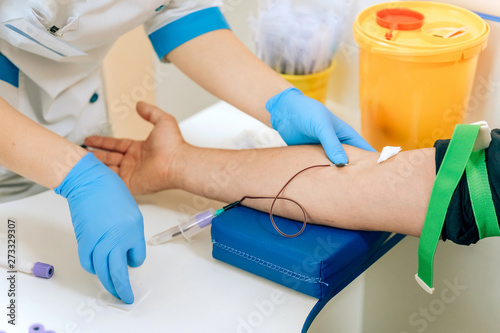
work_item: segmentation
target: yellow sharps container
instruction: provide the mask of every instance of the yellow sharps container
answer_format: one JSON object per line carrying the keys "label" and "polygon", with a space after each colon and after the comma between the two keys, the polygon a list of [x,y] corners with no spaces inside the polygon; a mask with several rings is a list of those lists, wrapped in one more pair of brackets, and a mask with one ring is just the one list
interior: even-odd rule
{"label": "yellow sharps container", "polygon": [[479,54],[486,46],[489,30],[488,24],[475,13],[456,6],[434,2],[416,1],[405,1],[380,4],[368,8],[359,14],[354,25],[354,37],[359,46],[360,85],[359,89],[362,124],[362,134],[375,149],[380,150],[386,145],[401,146],[405,149],[431,147],[436,139],[451,138],[455,125],[464,121],[477,64]]}

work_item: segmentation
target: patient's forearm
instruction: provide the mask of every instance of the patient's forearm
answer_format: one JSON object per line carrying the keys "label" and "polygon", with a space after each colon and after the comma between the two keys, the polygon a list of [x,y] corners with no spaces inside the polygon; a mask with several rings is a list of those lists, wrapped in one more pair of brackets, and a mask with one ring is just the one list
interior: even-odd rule
{"label": "patient's forearm", "polygon": [[[348,155],[350,164],[343,168],[329,167],[309,170],[298,176],[286,189],[281,196],[296,200],[307,210],[309,222],[349,229],[391,231],[410,235],[419,236],[422,228],[435,175],[434,148],[404,152],[381,164],[376,164],[379,154],[368,152],[349,146],[344,146]],[[235,151],[199,148],[190,146],[178,156],[174,164],[174,170],[177,180],[176,187],[201,195],[226,202],[236,201],[245,196],[275,196],[285,183],[297,172],[309,166],[320,164],[330,164],[321,146],[298,146],[268,149]],[[274,210],[274,214],[302,220],[301,210],[294,205],[280,200]],[[245,200],[242,204],[258,209],[268,211],[272,200]]]}

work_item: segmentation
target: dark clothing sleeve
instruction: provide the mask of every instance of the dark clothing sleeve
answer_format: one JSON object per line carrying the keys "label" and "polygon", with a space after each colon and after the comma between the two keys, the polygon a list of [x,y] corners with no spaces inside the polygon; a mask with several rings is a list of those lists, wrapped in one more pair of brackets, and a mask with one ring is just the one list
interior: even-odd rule
{"label": "dark clothing sleeve", "polygon": [[[475,243],[479,240],[479,235],[472,208],[466,176],[465,172],[453,194],[446,216],[442,232],[442,238],[444,241],[448,239],[455,243],[462,245],[469,245]],[[489,147],[485,152],[488,175],[493,200],[497,216],[500,216],[500,130],[496,129],[491,132],[492,141]],[[449,140],[437,140],[434,146],[436,149],[435,159],[436,165],[436,172],[439,170],[449,144]]]}

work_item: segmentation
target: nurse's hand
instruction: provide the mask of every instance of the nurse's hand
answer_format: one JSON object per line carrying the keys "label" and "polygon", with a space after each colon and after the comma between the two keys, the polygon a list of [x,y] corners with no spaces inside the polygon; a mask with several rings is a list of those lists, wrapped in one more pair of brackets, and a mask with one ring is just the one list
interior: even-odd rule
{"label": "nurse's hand", "polygon": [[273,128],[277,130],[288,145],[313,144],[321,143],[325,150],[327,157],[335,164],[348,164],[348,159],[346,154],[340,143],[351,145],[369,151],[375,151],[353,128],[336,116],[321,103],[311,98],[307,97],[296,88],[288,88],[270,99],[266,104],[266,109],[271,113],[271,123]]}
{"label": "nurse's hand", "polygon": [[134,297],[129,280],[128,266],[135,267],[142,265],[146,256],[143,221],[142,215],[134,199],[123,182],[117,175],[98,160],[92,153],[88,153],[74,166],[59,186],[55,188],[55,192],[67,198],[78,245],[78,252],[81,265],[85,270],[92,274],[96,274],[105,288],[112,294],[126,303],[133,303]]}
{"label": "nurse's hand", "polygon": [[174,117],[166,113],[157,107],[140,101],[137,105],[137,111],[142,118],[155,125],[146,141],[136,141],[128,139],[118,139],[109,137],[95,136],[86,138],[84,144],[90,148],[95,148],[94,152],[95,156],[121,177],[133,195],[154,193],[163,190],[173,188],[173,184],[175,175],[171,172],[176,153],[188,145],[183,139],[177,123]]}

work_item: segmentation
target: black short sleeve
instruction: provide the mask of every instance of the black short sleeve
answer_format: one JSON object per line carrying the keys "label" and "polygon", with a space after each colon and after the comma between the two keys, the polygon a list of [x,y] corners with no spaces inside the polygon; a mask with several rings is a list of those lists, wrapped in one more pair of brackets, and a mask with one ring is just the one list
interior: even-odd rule
{"label": "black short sleeve", "polygon": [[[468,245],[475,243],[479,240],[479,236],[471,204],[467,181],[465,172],[453,194],[451,202],[449,206],[442,232],[442,239],[445,240],[449,239],[457,244]],[[486,151],[486,162],[491,190],[497,216],[500,216],[500,130],[496,129],[491,132],[492,140],[490,146]],[[449,140],[439,140],[435,142],[436,153],[435,157],[436,167],[436,173],[439,169],[449,144]]]}

